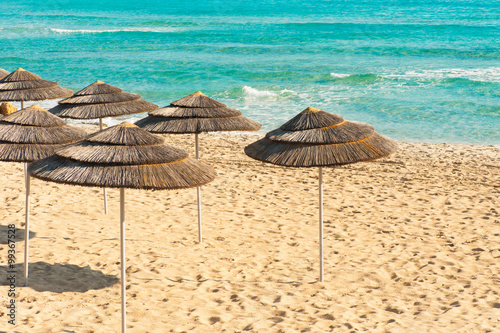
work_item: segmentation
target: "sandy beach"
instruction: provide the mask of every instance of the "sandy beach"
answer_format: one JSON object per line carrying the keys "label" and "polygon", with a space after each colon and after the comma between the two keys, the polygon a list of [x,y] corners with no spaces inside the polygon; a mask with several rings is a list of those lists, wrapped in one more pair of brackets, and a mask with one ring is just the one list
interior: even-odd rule
{"label": "sandy beach", "polygon": [[[258,139],[258,135],[201,134],[200,139],[200,158],[217,170],[217,179],[202,188],[204,242],[198,244],[196,189],[168,191],[126,190],[127,325],[130,332],[499,332],[500,325],[500,146],[485,146],[415,143],[400,143],[397,153],[380,160],[335,168],[324,168],[325,283],[318,283],[318,168],[284,168],[255,161],[245,155],[242,148]],[[103,214],[102,189],[56,184],[33,179],[31,185],[30,286],[25,288],[22,280],[24,212],[25,198],[22,163],[0,162],[1,201],[0,252],[2,276],[7,276],[7,224],[16,224],[17,326],[9,325],[6,308],[9,301],[7,280],[3,277],[1,287],[0,332],[116,332],[120,331],[119,238],[119,190],[108,189],[109,215]],[[186,149],[194,157],[194,135],[165,135],[168,142]]]}

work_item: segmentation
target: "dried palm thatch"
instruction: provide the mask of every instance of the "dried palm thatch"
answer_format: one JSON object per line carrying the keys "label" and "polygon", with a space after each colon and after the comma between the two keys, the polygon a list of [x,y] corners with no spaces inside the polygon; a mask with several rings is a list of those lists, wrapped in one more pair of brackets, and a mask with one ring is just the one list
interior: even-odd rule
{"label": "dried palm thatch", "polygon": [[142,100],[140,95],[131,93],[124,92],[119,88],[105,83],[101,81],[97,81],[74,94],[72,97],[59,101],[57,106],[48,111],[62,118],[83,119],[93,119],[133,114],[155,110],[159,107],[152,103]]}
{"label": "dried palm thatch", "polygon": [[140,99],[140,95],[136,94],[123,92],[119,92],[119,93],[91,95],[74,96],[63,100],[58,103],[62,105],[87,104],[96,104],[113,103],[126,102]]}
{"label": "dried palm thatch", "polygon": [[33,105],[4,117],[0,121],[0,160],[4,161],[29,162],[50,156],[54,153],[55,149],[63,145],[76,142],[87,136],[85,131],[75,127],[67,125],[64,121],[51,114],[44,109],[37,105]]}
{"label": "dried palm thatch", "polygon": [[68,89],[60,87],[56,82],[44,80],[40,77],[21,68],[18,68],[17,70],[7,75],[0,80],[0,101],[35,101],[67,97],[72,95],[72,91]]}
{"label": "dried palm thatch", "polygon": [[11,73],[5,70],[0,68],[0,80],[2,79],[9,74]]}
{"label": "dried palm thatch", "polygon": [[[154,110],[159,107],[152,103],[142,100],[140,95],[131,93],[123,92],[120,88],[110,85],[98,80],[92,84],[75,93],[72,97],[60,101],[57,106],[48,111],[62,118],[85,119],[99,119],[100,131],[103,127],[102,118],[140,113]],[[107,215],[107,199],[106,188],[103,189],[104,201],[104,211]]]}
{"label": "dried palm thatch", "polygon": [[29,89],[46,88],[56,86],[57,84],[56,82],[39,79],[38,80],[26,81],[18,81],[4,82],[0,82],[0,89],[3,90],[16,90]]}
{"label": "dried palm thatch", "polygon": [[225,131],[256,131],[261,128],[261,124],[252,120],[242,116],[234,117],[210,118],[168,118],[148,116],[135,123],[149,132],[158,133],[175,133],[179,134],[190,133],[214,132]]}
{"label": "dried palm thatch", "polygon": [[194,93],[175,101],[170,104],[176,106],[182,107],[201,108],[213,108],[226,107],[224,104],[209,97],[203,94],[199,91]]}
{"label": "dried palm thatch", "polygon": [[61,118],[84,119],[94,119],[140,113],[157,108],[155,104],[140,99],[134,101],[117,103],[73,105],[58,105],[48,111]]}
{"label": "dried palm thatch", "polygon": [[54,155],[31,164],[28,170],[32,176],[38,178],[59,183],[66,183],[76,185],[121,188],[156,189],[176,189],[200,186],[212,181],[215,177],[215,172],[212,168],[189,157],[186,151],[179,148],[165,144],[163,138],[150,134],[134,125],[126,122],[97,133],[84,140],[57,150]]}
{"label": "dried palm thatch", "polygon": [[261,161],[283,166],[296,167],[308,167],[341,165],[364,161],[369,161],[389,155],[397,149],[396,142],[375,132],[373,127],[363,123],[346,121],[341,117],[315,108],[309,107],[276,130],[270,132],[262,139],[246,147],[245,152],[248,156]]}
{"label": "dried palm thatch", "polygon": [[205,95],[199,91],[173,102],[168,106],[149,113],[149,116],[136,122],[136,125],[154,133],[196,133],[226,131],[256,131],[261,128],[261,124],[242,116],[241,112],[237,110],[229,108],[225,105]]}
{"label": "dried palm thatch", "polygon": [[178,118],[192,118],[196,117],[203,118],[212,118],[229,117],[233,117],[241,115],[241,111],[225,107],[210,108],[204,107],[205,108],[185,107],[179,107],[171,105],[148,113],[150,115],[155,117]]}

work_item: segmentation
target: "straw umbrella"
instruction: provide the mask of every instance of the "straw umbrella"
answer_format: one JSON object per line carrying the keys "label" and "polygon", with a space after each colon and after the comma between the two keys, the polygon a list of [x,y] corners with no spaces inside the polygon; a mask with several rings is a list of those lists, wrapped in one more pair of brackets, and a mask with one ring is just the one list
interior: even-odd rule
{"label": "straw umbrella", "polygon": [[[169,106],[150,112],[149,116],[136,122],[137,126],[141,127],[150,132],[157,133],[165,133],[178,134],[195,133],[195,142],[196,158],[199,159],[199,146],[198,135],[203,132],[234,131],[257,131],[261,128],[261,124],[242,116],[242,112],[234,109],[229,108],[224,104],[205,95],[198,91],[185,97],[173,102]],[[201,188],[197,188],[199,242],[202,242],[201,198]]]}
{"label": "straw umbrella", "polygon": [[2,79],[9,74],[11,73],[5,70],[0,68],[0,80]]}
{"label": "straw umbrella", "polygon": [[[69,98],[59,101],[58,105],[48,111],[62,118],[81,119],[99,119],[99,130],[103,129],[102,118],[134,114],[155,110],[159,107],[152,103],[142,100],[139,94],[128,93],[117,87],[110,85],[98,80],[92,84],[77,92]],[[105,214],[107,214],[107,199],[106,188],[103,189],[104,199],[104,206]]]}
{"label": "straw umbrella", "polygon": [[72,91],[68,89],[58,86],[57,82],[44,80],[39,76],[21,68],[18,68],[17,70],[7,75],[0,80],[0,101],[8,101],[21,102],[21,109],[24,109],[24,101],[38,101],[50,99],[64,98],[72,95]]}
{"label": "straw umbrella", "polygon": [[72,95],[72,91],[68,89],[58,86],[57,82],[45,80],[39,76],[23,69],[19,67],[17,70],[3,77],[0,81],[0,101],[11,102],[21,102],[21,109],[24,109],[24,101],[38,101],[50,99],[55,99],[67,97]]}
{"label": "straw umbrella", "polygon": [[[0,80],[1,80],[6,76],[11,73],[5,70],[0,68]],[[0,115],[0,118],[2,118],[2,115]]]}
{"label": "straw umbrella", "polygon": [[329,113],[313,107],[309,107],[276,130],[267,133],[265,137],[245,147],[245,153],[250,157],[265,162],[288,167],[319,167],[319,205],[320,263],[320,281],[323,282],[323,191],[322,168],[326,166],[336,166],[359,162],[372,160],[386,156],[394,152],[397,148],[396,142],[375,132],[374,127],[365,123],[346,121],[341,116]]}
{"label": "straw umbrella", "polygon": [[75,185],[120,188],[120,229],[121,263],[122,326],[122,331],[126,332],[126,313],[125,290],[126,283],[125,270],[125,188],[148,189],[177,189],[193,187],[207,184],[215,178],[216,174],[212,168],[189,157],[187,152],[177,147],[164,144],[164,138],[148,133],[132,124],[126,122],[93,134],[84,140],[60,149],[54,155],[31,164],[28,169],[29,173],[34,177],[44,180]]}
{"label": "straw umbrella", "polygon": [[24,162],[26,197],[25,228],[25,248],[24,257],[25,261],[24,272],[26,286],[28,279],[29,227],[30,176],[27,173],[27,164],[33,161],[47,157],[53,154],[55,149],[63,145],[75,142],[80,140],[87,136],[86,132],[78,128],[67,125],[65,121],[53,115],[37,105],[34,105],[18,111],[6,116],[0,120],[0,161]]}

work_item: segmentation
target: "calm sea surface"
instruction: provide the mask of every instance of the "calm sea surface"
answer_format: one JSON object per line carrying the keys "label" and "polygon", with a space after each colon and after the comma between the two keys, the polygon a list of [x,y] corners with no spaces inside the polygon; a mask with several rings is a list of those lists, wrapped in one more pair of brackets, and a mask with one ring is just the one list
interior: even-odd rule
{"label": "calm sea surface", "polygon": [[[72,1],[65,0],[18,0],[0,2],[0,43],[0,67],[10,71],[21,67],[76,91],[98,80],[141,94],[144,99],[162,106],[198,90],[242,112],[246,116],[263,123],[263,131],[274,129],[307,107],[312,106],[341,115],[347,119],[370,123],[381,133],[397,140],[410,141],[486,144],[500,144],[500,0],[477,1],[471,0],[388,0],[330,1],[318,0],[234,1],[105,0]],[[142,114],[126,119],[134,121],[146,115]],[[53,101],[41,103],[46,107],[56,105]],[[126,118],[107,120],[115,124]]]}

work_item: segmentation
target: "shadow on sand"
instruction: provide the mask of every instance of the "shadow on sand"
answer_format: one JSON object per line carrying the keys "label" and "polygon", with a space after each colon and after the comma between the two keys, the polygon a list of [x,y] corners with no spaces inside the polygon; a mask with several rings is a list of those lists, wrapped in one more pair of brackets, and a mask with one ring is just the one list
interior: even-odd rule
{"label": "shadow on sand", "polygon": [[[29,264],[29,283],[28,287],[40,292],[48,291],[57,293],[70,292],[85,292],[109,287],[119,282],[119,279],[113,275],[104,275],[101,271],[93,270],[88,266],[84,267],[68,264],[50,264],[43,262],[35,262]],[[14,265],[13,270],[8,266],[0,266],[0,285],[5,286],[10,284],[8,277],[14,274],[16,278],[16,286],[20,287],[24,286],[23,269],[23,263]],[[15,273],[10,272],[15,271]]]}
{"label": "shadow on sand", "polygon": [[[18,228],[12,229],[8,228],[8,225],[0,225],[0,245],[4,245],[8,244],[8,236],[11,235],[15,235],[15,240],[16,242],[20,242],[23,241],[24,243],[24,228]],[[30,231],[29,233],[29,237],[30,239],[36,236],[35,232]],[[9,230],[15,230],[15,233],[9,232]],[[14,239],[14,238],[10,238],[10,239]]]}

